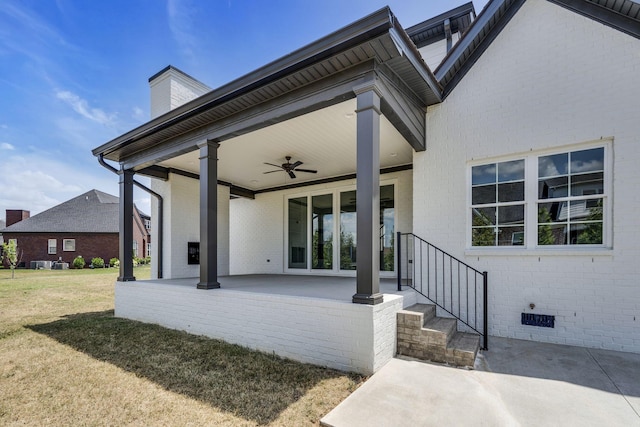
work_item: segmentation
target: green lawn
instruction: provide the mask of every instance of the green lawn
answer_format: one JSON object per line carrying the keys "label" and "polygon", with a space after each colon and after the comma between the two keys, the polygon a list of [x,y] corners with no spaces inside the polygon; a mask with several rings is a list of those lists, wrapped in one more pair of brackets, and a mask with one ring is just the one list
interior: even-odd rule
{"label": "green lawn", "polygon": [[[11,271],[0,269],[0,425],[292,425],[313,425],[364,381],[362,377],[282,359],[272,355],[251,351],[241,347],[160,327],[113,317],[113,292],[117,269],[51,271],[16,270],[15,279],[11,279]],[[135,276],[141,279],[149,277],[149,266],[135,268]]]}

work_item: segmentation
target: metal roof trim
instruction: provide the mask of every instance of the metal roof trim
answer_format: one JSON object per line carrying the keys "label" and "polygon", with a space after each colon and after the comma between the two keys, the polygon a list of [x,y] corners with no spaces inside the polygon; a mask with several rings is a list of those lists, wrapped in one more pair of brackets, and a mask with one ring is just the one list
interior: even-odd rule
{"label": "metal roof trim", "polygon": [[290,53],[262,67],[160,116],[98,147],[91,151],[96,156],[101,154],[106,155],[129,143],[166,128],[180,121],[204,111],[227,100],[241,95],[293,72],[302,69],[310,64],[330,57],[335,54],[374,38],[389,31],[394,25],[394,17],[389,7],[385,7],[312,43]]}

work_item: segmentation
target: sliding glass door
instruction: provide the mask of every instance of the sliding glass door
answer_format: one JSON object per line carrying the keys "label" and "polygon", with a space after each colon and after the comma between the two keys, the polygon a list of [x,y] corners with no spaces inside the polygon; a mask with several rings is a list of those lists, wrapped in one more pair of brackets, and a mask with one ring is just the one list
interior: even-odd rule
{"label": "sliding glass door", "polygon": [[[357,258],[356,199],[356,189],[335,190],[330,193],[292,197],[286,201],[288,229],[287,234],[288,269],[295,269],[311,271],[320,270],[339,272],[355,271]],[[393,272],[395,263],[394,245],[395,217],[395,191],[394,184],[380,186],[380,212],[379,235],[374,237],[380,239],[380,270]],[[334,234],[337,238],[334,245]]]}

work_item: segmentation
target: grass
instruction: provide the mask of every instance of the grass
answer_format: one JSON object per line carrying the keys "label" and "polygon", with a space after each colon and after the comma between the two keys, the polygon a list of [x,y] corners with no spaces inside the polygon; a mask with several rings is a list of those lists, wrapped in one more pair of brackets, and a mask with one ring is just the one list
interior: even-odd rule
{"label": "grass", "polygon": [[[317,425],[320,419],[365,380],[360,376],[295,362],[226,343],[152,325],[113,317],[113,292],[117,271],[113,269],[85,270],[62,271],[18,270],[13,280],[9,270],[0,270],[0,425],[260,425]],[[149,277],[149,266],[135,269],[136,278]]]}

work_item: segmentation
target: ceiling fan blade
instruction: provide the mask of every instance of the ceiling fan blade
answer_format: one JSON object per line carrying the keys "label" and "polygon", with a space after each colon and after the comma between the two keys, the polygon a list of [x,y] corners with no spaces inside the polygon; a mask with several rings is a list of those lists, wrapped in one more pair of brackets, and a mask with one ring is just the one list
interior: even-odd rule
{"label": "ceiling fan blade", "polygon": [[280,172],[283,170],[281,169],[277,170],[270,171],[264,172],[263,173],[263,174],[267,174],[271,173]]}
{"label": "ceiling fan blade", "polygon": [[264,162],[265,165],[268,165],[279,168],[283,168],[282,167],[281,165],[278,165],[270,163]]}
{"label": "ceiling fan blade", "polygon": [[293,179],[297,177],[296,176],[293,172],[294,171],[289,170],[291,171],[288,171],[289,176]]}
{"label": "ceiling fan blade", "polygon": [[299,166],[303,164],[303,162],[301,161],[296,161],[295,163],[291,164],[290,168],[293,169],[294,169]]}
{"label": "ceiling fan blade", "polygon": [[317,170],[303,169],[296,169],[297,172],[315,173],[317,173]]}

